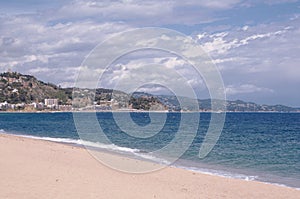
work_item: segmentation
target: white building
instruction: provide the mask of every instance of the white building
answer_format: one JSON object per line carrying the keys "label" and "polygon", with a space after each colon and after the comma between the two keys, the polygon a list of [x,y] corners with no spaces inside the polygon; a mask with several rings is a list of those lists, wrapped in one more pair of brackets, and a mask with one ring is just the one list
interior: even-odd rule
{"label": "white building", "polygon": [[45,99],[45,106],[46,106],[50,108],[54,108],[58,107],[58,99]]}

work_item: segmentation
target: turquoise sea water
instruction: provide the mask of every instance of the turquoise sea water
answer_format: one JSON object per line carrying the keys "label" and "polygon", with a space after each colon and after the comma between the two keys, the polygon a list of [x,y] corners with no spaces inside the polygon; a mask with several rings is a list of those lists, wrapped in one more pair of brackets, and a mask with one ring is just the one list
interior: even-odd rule
{"label": "turquoise sea water", "polygon": [[[300,188],[300,114],[294,113],[227,113],[225,125],[219,140],[211,152],[203,159],[199,159],[198,155],[200,146],[207,131],[211,115],[208,113],[176,113],[153,113],[150,118],[148,113],[130,113],[132,121],[137,125],[142,126],[148,126],[156,120],[167,119],[162,129],[156,134],[147,138],[138,138],[128,134],[118,127],[115,121],[112,113],[97,113],[97,118],[101,128],[105,134],[113,144],[107,144],[101,143],[101,140],[86,140],[86,144],[99,149],[157,162],[164,163],[163,157],[154,157],[151,152],[159,149],[169,144],[174,138],[180,125],[182,125],[186,135],[190,134],[190,126],[195,125],[198,114],[200,114],[200,122],[196,124],[200,127],[191,145],[181,157],[172,165],[191,170],[248,180],[255,180]],[[37,139],[42,139],[64,143],[81,144],[79,135],[75,126],[72,113],[0,113],[0,133],[7,133],[33,137]],[[181,114],[188,114],[188,122],[185,124],[180,124]],[[120,118],[128,116],[124,113],[115,113]],[[86,131],[93,132],[92,127],[87,127]],[[85,113],[87,117],[91,113]],[[126,129],[130,129],[129,125]],[[182,146],[178,143],[178,147]],[[174,151],[177,150],[175,146]]]}

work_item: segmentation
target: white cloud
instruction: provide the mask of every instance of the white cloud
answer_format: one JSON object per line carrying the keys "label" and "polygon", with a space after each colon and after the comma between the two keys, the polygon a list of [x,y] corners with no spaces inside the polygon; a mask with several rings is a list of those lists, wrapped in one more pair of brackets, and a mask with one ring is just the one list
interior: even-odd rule
{"label": "white cloud", "polygon": [[298,2],[298,0],[262,0],[264,1],[259,0],[259,2],[262,2],[269,5],[279,4],[286,3],[291,3]]}
{"label": "white cloud", "polygon": [[[227,90],[228,94],[233,96],[231,99],[241,98],[245,100],[250,100],[262,103],[275,102],[280,99],[282,103],[290,102],[290,104],[295,106],[298,102],[300,97],[297,91],[297,86],[300,82],[300,69],[299,65],[300,61],[299,57],[300,47],[300,18],[296,18],[292,20],[253,25],[248,25],[247,31],[243,31],[243,26],[231,28],[221,32],[216,32],[211,28],[210,32],[201,33],[195,36],[197,39],[200,37],[198,41],[211,56],[214,62],[221,71]],[[253,94],[256,92],[261,93],[257,95]],[[253,85],[248,83],[253,81]]]}
{"label": "white cloud", "polygon": [[243,26],[242,29],[243,31],[247,31],[249,28],[249,26],[245,25],[247,26]]}
{"label": "white cloud", "polygon": [[180,4],[177,0],[177,4],[182,6],[183,5],[187,5],[198,6],[215,9],[228,9],[233,7],[237,5],[242,1],[238,0],[209,0],[211,1],[203,0],[191,0],[187,1],[180,1]]}
{"label": "white cloud", "polygon": [[143,87],[138,88],[136,91],[141,92],[149,93],[154,94],[172,94],[168,89],[162,86],[157,85],[153,85],[149,84],[149,85],[146,86],[146,85]]}
{"label": "white cloud", "polygon": [[[55,83],[59,83],[64,79],[68,79],[68,77],[74,77],[74,74],[67,71],[67,67],[74,66],[79,66],[89,52],[99,43],[105,39],[120,31],[126,30],[129,26],[122,24],[110,22],[99,23],[90,20],[62,23],[60,22],[56,24],[50,25],[47,16],[41,20],[37,20],[34,15],[18,15],[16,16],[4,16],[0,17],[0,71],[4,71],[8,69],[16,70],[22,72],[35,74],[41,79]],[[51,69],[51,74],[49,70]]]}
{"label": "white cloud", "polygon": [[197,35],[197,40],[201,40],[201,39],[206,37],[207,35],[207,33],[205,32]]}
{"label": "white cloud", "polygon": [[186,63],[185,61],[176,57],[169,57],[168,59],[163,59],[165,60],[160,63],[164,64],[167,68],[173,69],[184,66]]}
{"label": "white cloud", "polygon": [[206,23],[210,21],[219,20],[219,17],[216,17],[216,12],[232,8],[239,5],[241,0],[213,0],[209,1],[203,0],[176,1],[176,0],[159,1],[155,0],[133,0],[129,1],[119,0],[111,1],[105,0],[101,1],[95,0],[75,0],[59,9],[52,17],[53,20],[62,19],[74,19],[74,20],[82,18],[95,18],[99,21],[117,21],[124,22],[141,26],[148,26],[168,24],[193,24]]}
{"label": "white cloud", "polygon": [[[66,85],[72,85],[78,72],[78,67],[91,50],[98,44],[111,36],[134,27],[174,25],[179,30],[189,30],[193,31],[204,30],[200,33],[193,33],[198,41],[209,54],[222,72],[225,82],[228,86],[229,93],[248,93],[244,90],[256,90],[256,92],[267,92],[262,88],[269,88],[277,92],[275,85],[288,83],[292,85],[299,85],[300,81],[299,76],[300,72],[298,68],[300,47],[300,19],[298,13],[291,13],[279,21],[275,18],[273,22],[262,23],[258,20],[252,22],[247,21],[236,28],[234,24],[244,19],[235,20],[231,19],[233,23],[225,24],[220,20],[231,16],[227,11],[233,8],[238,8],[242,6],[251,6],[275,4],[294,2],[293,0],[270,0],[258,1],[226,0],[214,0],[210,1],[202,0],[179,1],[171,0],[163,1],[151,0],[147,1],[139,0],[117,1],[99,0],[75,0],[57,9],[52,9],[45,8],[45,12],[16,15],[4,14],[0,16],[0,72],[10,68],[21,72],[34,74],[43,80],[55,83],[62,83]],[[153,61],[179,71],[190,79],[190,84],[200,84],[194,80],[193,73],[183,61],[177,58],[162,54],[154,61],[155,56],[139,61],[121,63],[122,67],[111,73],[117,79],[123,77],[128,78],[132,77],[127,71],[131,66],[131,70],[141,70],[144,65]],[[254,80],[259,87],[248,84]],[[200,49],[191,49],[191,53]],[[218,24],[210,23],[219,20]],[[238,81],[240,86],[234,86]]]}
{"label": "white cloud", "polygon": [[258,87],[252,84],[245,84],[241,85],[237,85],[239,86],[232,85],[228,85],[225,89],[226,95],[230,95],[243,94],[251,93],[264,92],[274,92],[273,90],[268,88]]}
{"label": "white cloud", "polygon": [[51,68],[43,67],[36,67],[38,68],[34,68],[27,71],[31,74],[35,74],[49,72],[53,70]]}
{"label": "white cloud", "polygon": [[222,54],[226,53],[232,48],[238,45],[238,40],[226,41],[224,38],[224,36],[219,36],[221,37],[214,37],[212,41],[204,43],[202,46],[205,51],[209,53],[213,53]]}
{"label": "white cloud", "polygon": [[[241,37],[245,36],[244,33],[240,32],[240,34],[235,38],[230,37],[230,36],[229,32],[220,32],[212,34],[211,35],[207,33],[198,34],[197,37],[198,41],[202,46],[205,51],[212,54],[226,54],[231,50],[248,44],[252,41],[262,39],[266,39],[272,37],[277,37],[281,35],[286,33],[289,29],[289,27],[288,27],[283,28],[283,29],[272,32],[263,33],[259,34],[251,32],[253,34],[243,38]],[[249,27],[250,26],[243,26],[242,28],[238,28],[238,30],[248,31]]]}
{"label": "white cloud", "polygon": [[215,59],[211,60],[216,64],[219,64],[227,62],[237,62],[243,60],[241,58],[237,57],[228,57],[230,58]]}
{"label": "white cloud", "polygon": [[57,84],[63,88],[72,88],[76,85],[75,84],[74,82],[61,82]]}

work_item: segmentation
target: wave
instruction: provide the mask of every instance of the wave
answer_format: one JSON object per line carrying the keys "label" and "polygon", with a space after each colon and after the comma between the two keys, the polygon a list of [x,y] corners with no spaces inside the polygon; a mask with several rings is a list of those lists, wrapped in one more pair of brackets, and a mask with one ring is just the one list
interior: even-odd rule
{"label": "wave", "polygon": [[257,175],[250,175],[242,174],[234,172],[226,171],[211,169],[202,168],[194,167],[183,166],[178,164],[179,165],[173,165],[173,167],[180,168],[186,170],[192,171],[197,173],[206,174],[210,175],[217,176],[234,179],[239,179],[247,181],[253,181],[260,182],[266,184],[274,185],[282,187],[292,188],[293,189],[300,190],[300,187],[287,183],[280,183],[273,181],[269,180],[271,179],[262,178],[261,176]]}
{"label": "wave", "polygon": [[124,147],[118,146],[114,144],[105,144],[97,142],[93,142],[79,139],[63,138],[42,137],[34,136],[22,135],[18,135],[20,136],[28,138],[42,140],[56,142],[60,143],[73,144],[81,146],[90,147],[101,149],[106,149],[111,151],[115,151],[131,153],[137,153],[141,151],[139,149],[135,149]]}
{"label": "wave", "polygon": [[100,149],[117,152],[130,154],[146,160],[152,161],[161,164],[165,164],[169,166],[170,162],[164,159],[156,157],[145,151],[138,149],[118,146],[114,144],[105,144],[98,142],[94,142],[78,139],[62,138],[42,137],[24,135],[20,135],[20,136],[28,138],[42,140],[55,142],[69,144],[74,144],[79,146],[83,146],[87,148]]}
{"label": "wave", "polygon": [[156,163],[158,163],[164,165],[170,165],[171,163],[171,162],[165,159],[156,157],[157,156],[151,155],[153,153],[144,153],[138,152],[140,153],[135,153],[135,155],[143,159],[152,161]]}
{"label": "wave", "polygon": [[27,135],[17,134],[13,134],[9,133],[2,129],[0,129],[0,133],[13,135],[32,139],[49,141],[54,142],[66,144],[72,144],[77,145],[83,147],[97,149],[102,149],[110,151],[122,153],[126,153],[130,155],[133,155],[142,159],[152,161],[161,164],[165,164],[169,166],[170,162],[164,159],[156,157],[150,153],[147,152],[143,150],[132,148],[118,146],[114,144],[104,144],[99,142],[95,142],[78,139],[64,138],[43,137]]}
{"label": "wave", "polygon": [[199,173],[230,178],[246,180],[247,181],[259,181],[267,184],[271,184],[279,186],[289,187],[295,189],[300,190],[300,188],[272,182],[262,181],[259,176],[246,175],[237,173],[219,170],[203,168],[196,167],[192,167],[184,166],[180,164],[176,164],[172,165],[168,160],[154,156],[151,152],[147,152],[139,149],[124,147],[118,146],[114,144],[105,144],[97,142],[93,142],[84,140],[67,138],[40,137],[28,135],[24,135],[9,133],[2,129],[0,129],[0,134],[7,134],[17,136],[34,139],[38,140],[42,140],[60,143],[68,144],[72,144],[88,148],[108,150],[108,151],[132,155],[137,158],[140,159],[153,162],[160,164],[191,171]]}
{"label": "wave", "polygon": [[194,167],[189,167],[178,165],[177,165],[174,167],[180,168],[191,171],[195,172],[200,173],[217,176],[229,178],[240,179],[248,181],[256,181],[258,180],[258,176],[253,176],[241,174],[228,172],[220,170],[209,169]]}

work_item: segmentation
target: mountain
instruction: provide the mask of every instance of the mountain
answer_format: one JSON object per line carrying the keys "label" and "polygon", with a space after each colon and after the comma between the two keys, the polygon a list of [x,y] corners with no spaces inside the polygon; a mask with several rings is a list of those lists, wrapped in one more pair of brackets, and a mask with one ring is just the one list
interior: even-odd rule
{"label": "mountain", "polygon": [[[95,89],[62,88],[51,83],[46,83],[37,79],[36,77],[29,75],[25,75],[15,72],[6,72],[0,74],[0,103],[5,102],[12,104],[19,104],[21,103],[30,104],[34,102],[44,102],[45,99],[58,99],[58,105],[71,105],[72,101],[73,94],[79,93],[80,94],[78,106],[88,105],[92,99],[97,105],[110,104],[111,99],[114,99],[116,105],[115,109],[126,108],[130,108],[147,110],[154,108],[158,110],[165,109],[164,105],[156,98],[152,97],[148,99],[147,97],[135,98],[124,92],[110,89],[99,88]],[[76,108],[76,103],[72,103],[74,104]]]}
{"label": "mountain", "polygon": [[[228,100],[225,102],[215,99],[198,99],[199,109],[201,111],[210,111],[213,103],[218,104],[222,104],[226,105],[226,110],[229,112],[300,112],[300,108],[295,108],[282,105],[262,105],[251,102],[246,102],[241,100],[237,100],[233,101]],[[188,105],[193,103],[191,99],[183,97],[169,96],[160,95],[156,97],[158,97],[162,103],[169,107],[171,106],[174,110],[194,110]],[[184,105],[180,109],[180,105],[178,99],[182,101]],[[187,103],[190,101],[192,103]]]}
{"label": "mountain", "polygon": [[[6,72],[0,74],[0,103],[5,102],[12,104],[24,103],[29,104],[33,102],[44,102],[45,99],[58,99],[59,105],[71,105],[73,93],[76,94],[76,90],[80,95],[79,104],[82,106],[84,100],[88,101],[92,99],[95,103],[95,104],[100,106],[104,104],[110,109],[114,106],[116,109],[129,108],[143,110],[150,110],[189,111],[211,111],[212,104],[221,102],[227,107],[227,111],[236,112],[300,112],[300,108],[294,108],[282,105],[261,105],[251,102],[246,102],[239,100],[222,102],[222,101],[214,99],[199,99],[195,100],[185,97],[181,97],[166,95],[154,95],[143,92],[136,92],[128,94],[124,92],[115,90],[102,88],[92,89],[66,88],[62,88],[51,83],[46,83],[30,75],[25,75],[15,72]],[[113,99],[113,106],[109,103]],[[197,107],[192,105],[198,102]],[[179,100],[182,104],[180,105]]]}
{"label": "mountain", "polygon": [[34,102],[43,102],[47,98],[58,98],[60,102],[65,104],[67,103],[71,103],[72,89],[63,89],[53,84],[49,83],[45,83],[36,79],[34,76],[27,75],[23,75],[19,73],[15,72],[0,73],[0,102],[6,101],[11,104],[24,103],[28,104]]}
{"label": "mountain", "polygon": [[[0,74],[0,103],[5,101],[11,104],[23,103],[28,104],[35,102],[44,102],[45,99],[58,99],[60,104],[72,104],[72,100],[73,88],[62,88],[51,83],[46,83],[37,79],[36,77],[29,75],[25,75],[15,72],[6,72]],[[91,89],[83,89],[90,93],[94,93],[94,101],[99,101],[103,100],[110,101],[112,97],[113,92],[117,98],[128,98],[128,94],[120,91],[115,91],[108,89],[99,88],[95,90]]]}

